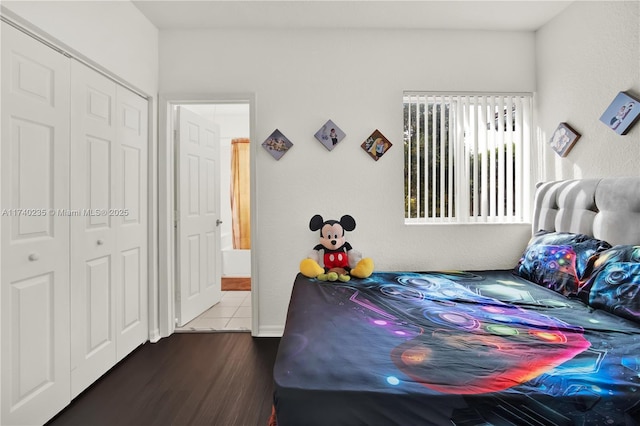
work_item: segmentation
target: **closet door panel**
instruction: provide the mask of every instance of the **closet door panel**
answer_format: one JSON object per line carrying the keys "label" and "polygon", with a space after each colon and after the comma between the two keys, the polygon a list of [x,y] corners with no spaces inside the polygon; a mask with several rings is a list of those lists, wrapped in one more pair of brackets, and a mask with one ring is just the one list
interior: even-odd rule
{"label": "closet door panel", "polygon": [[148,327],[147,230],[147,190],[148,120],[147,101],[123,87],[117,86],[117,139],[119,143],[117,161],[116,186],[119,190],[116,197],[116,207],[113,218],[118,233],[117,250],[118,261],[117,265],[118,277],[116,281],[117,302],[116,308],[117,352],[118,361],[148,339]]}
{"label": "closet door panel", "polygon": [[2,77],[1,115],[2,127],[0,155],[1,253],[0,263],[1,367],[1,387],[2,401],[0,424],[40,424],[45,422],[70,401],[69,353],[69,218],[59,212],[69,208],[69,60],[7,24],[2,23],[1,73]]}
{"label": "closet door panel", "polygon": [[78,215],[71,217],[71,328],[72,339],[71,357],[71,394],[73,398],[115,364],[116,354],[115,326],[116,282],[116,244],[117,234],[113,217],[109,214],[114,205],[117,190],[115,183],[117,145],[115,123],[116,85],[105,77],[73,60],[71,64],[72,88],[71,125],[71,210]]}

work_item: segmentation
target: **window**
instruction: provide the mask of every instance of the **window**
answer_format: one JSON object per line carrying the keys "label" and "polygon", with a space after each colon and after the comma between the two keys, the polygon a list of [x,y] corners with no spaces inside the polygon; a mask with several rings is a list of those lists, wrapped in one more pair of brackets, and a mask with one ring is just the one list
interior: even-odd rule
{"label": "window", "polygon": [[405,201],[405,223],[490,223],[525,222],[529,213],[531,117],[532,94],[472,94],[421,92],[404,92]]}

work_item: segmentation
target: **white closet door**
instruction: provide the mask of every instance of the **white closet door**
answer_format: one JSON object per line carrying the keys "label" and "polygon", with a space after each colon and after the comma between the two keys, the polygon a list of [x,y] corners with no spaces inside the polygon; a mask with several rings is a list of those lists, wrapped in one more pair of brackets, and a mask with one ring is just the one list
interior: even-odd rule
{"label": "white closet door", "polygon": [[182,326],[221,300],[220,269],[221,259],[219,223],[219,132],[215,124],[182,107],[178,107],[177,174],[177,190],[178,215],[177,238],[177,292],[179,301],[176,305],[176,314],[178,325]]}
{"label": "white closet door", "polygon": [[116,83],[75,61],[71,61],[72,95],[71,122],[71,210],[80,214],[70,218],[71,224],[71,389],[73,398],[113,366],[116,358],[115,307],[117,303],[115,281],[117,276],[116,265],[117,247],[116,218],[108,213],[110,209],[118,208],[115,204],[118,196],[115,178],[118,171],[115,164],[120,149],[116,139]]}
{"label": "white closet door", "polygon": [[148,320],[147,237],[147,178],[148,128],[147,101],[119,85],[116,92],[117,104],[117,129],[118,151],[116,157],[116,208],[112,213],[117,228],[116,289],[116,301],[117,361],[124,357],[148,338]]}
{"label": "white closet door", "polygon": [[71,385],[73,398],[139,345],[147,341],[148,331],[147,308],[147,119],[147,103],[144,99],[79,63],[72,61],[71,151],[71,209],[80,215],[71,219]]}
{"label": "white closet door", "polygon": [[1,186],[1,285],[0,299],[1,311],[1,385],[2,405],[0,425],[43,424],[70,401],[69,347],[69,218],[55,213],[57,209],[69,209],[69,60],[7,24],[2,23],[2,44],[1,55],[2,79]]}

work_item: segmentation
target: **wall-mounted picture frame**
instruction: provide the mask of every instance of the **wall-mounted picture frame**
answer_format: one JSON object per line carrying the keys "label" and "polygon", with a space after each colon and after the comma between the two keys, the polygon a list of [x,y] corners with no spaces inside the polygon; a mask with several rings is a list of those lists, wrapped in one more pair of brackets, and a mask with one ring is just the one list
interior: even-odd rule
{"label": "wall-mounted picture frame", "polygon": [[640,117],[640,100],[633,96],[625,92],[619,92],[600,118],[601,123],[602,122],[617,133],[621,135],[626,135]]}
{"label": "wall-mounted picture frame", "polygon": [[293,145],[293,143],[280,131],[277,128],[262,144],[263,148],[272,155],[274,159],[279,160],[284,156]]}
{"label": "wall-mounted picture frame", "polygon": [[362,149],[366,152],[376,161],[377,161],[391,148],[392,144],[380,131],[376,129],[361,145]]}
{"label": "wall-mounted picture frame", "polygon": [[566,157],[571,149],[581,136],[579,133],[566,123],[563,122],[558,125],[549,142],[552,149],[561,157]]}
{"label": "wall-mounted picture frame", "polygon": [[332,120],[328,120],[315,134],[315,138],[323,144],[329,151],[333,150],[338,143],[344,139],[346,135]]}

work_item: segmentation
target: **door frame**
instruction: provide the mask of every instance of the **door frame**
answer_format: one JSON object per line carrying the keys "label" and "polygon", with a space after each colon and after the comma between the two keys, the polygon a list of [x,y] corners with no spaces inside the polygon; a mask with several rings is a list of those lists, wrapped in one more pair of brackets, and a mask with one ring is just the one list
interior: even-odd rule
{"label": "door frame", "polygon": [[[256,117],[256,95],[252,93],[222,93],[200,94],[178,93],[176,94],[159,94],[158,178],[158,321],[159,337],[167,337],[175,331],[175,296],[176,284],[175,280],[176,260],[174,222],[175,224],[175,166],[174,133],[173,110],[177,105],[200,104],[249,103],[250,136],[251,143],[250,154],[250,177],[251,229],[257,229],[256,200],[256,145],[255,141]],[[258,271],[255,250],[251,250],[251,266],[252,336],[257,336],[259,320]],[[255,233],[251,233],[251,246],[256,247],[254,239]]]}

